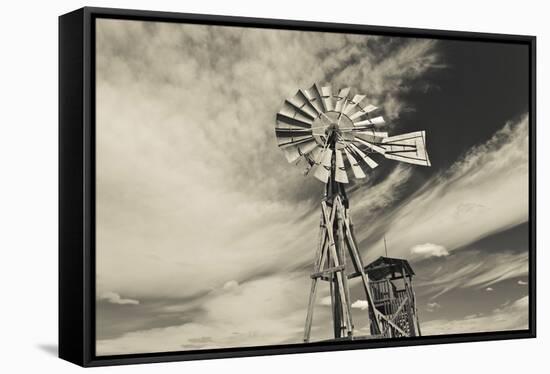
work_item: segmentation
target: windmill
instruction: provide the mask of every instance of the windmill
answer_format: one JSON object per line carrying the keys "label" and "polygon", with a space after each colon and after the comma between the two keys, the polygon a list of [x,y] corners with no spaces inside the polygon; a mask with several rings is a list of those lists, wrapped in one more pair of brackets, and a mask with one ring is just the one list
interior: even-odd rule
{"label": "windmill", "polygon": [[309,343],[316,295],[319,281],[329,281],[334,333],[334,339],[355,338],[349,284],[350,279],[360,277],[368,305],[371,335],[385,337],[420,335],[419,329],[406,329],[398,322],[407,320],[414,327],[413,318],[396,320],[396,311],[402,314],[406,303],[409,311],[416,311],[415,300],[409,298],[394,308],[381,309],[379,289],[373,285],[367,271],[373,271],[365,267],[357,247],[345,187],[349,182],[348,169],[352,171],[354,177],[359,179],[366,178],[368,170],[376,168],[379,164],[368,155],[375,153],[390,159],[418,165],[430,166],[425,144],[425,131],[420,131],[389,137],[387,132],[381,131],[385,123],[383,117],[371,115],[377,110],[376,106],[365,103],[365,95],[355,94],[352,98],[349,87],[333,92],[332,87],[315,84],[308,89],[299,89],[294,96],[285,100],[282,109],[277,113],[275,131],[278,145],[283,151],[288,162],[304,166],[304,175],[311,174],[325,184],[324,196],[321,202],[321,212],[319,242],[316,253],[303,340]]}

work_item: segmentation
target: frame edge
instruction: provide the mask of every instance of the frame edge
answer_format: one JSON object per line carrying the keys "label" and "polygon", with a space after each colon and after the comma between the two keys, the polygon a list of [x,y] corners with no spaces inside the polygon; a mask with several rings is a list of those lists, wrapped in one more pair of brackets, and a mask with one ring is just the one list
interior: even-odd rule
{"label": "frame edge", "polygon": [[59,92],[58,103],[59,175],[58,204],[59,215],[58,280],[58,333],[59,357],[80,366],[84,366],[84,346],[86,338],[84,329],[85,299],[84,285],[85,281],[83,277],[85,264],[83,241],[83,206],[84,200],[82,183],[83,179],[83,108],[84,102],[82,73],[84,64],[83,43],[85,36],[83,30],[84,9],[79,9],[61,16],[58,20],[59,56],[58,66],[59,70],[58,84]]}

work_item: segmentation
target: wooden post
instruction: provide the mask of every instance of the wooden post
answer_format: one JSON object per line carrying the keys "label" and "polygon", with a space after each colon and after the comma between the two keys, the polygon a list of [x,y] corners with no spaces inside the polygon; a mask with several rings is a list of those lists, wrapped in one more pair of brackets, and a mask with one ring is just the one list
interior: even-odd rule
{"label": "wooden post", "polygon": [[[320,239],[314,266],[314,273],[319,272],[324,268],[327,257],[327,253],[326,230],[323,228],[326,228],[325,215],[322,206],[322,210],[320,222]],[[315,302],[317,287],[319,278],[315,277],[312,280],[305,327],[304,332],[304,342],[309,342],[313,317],[314,304]]]}
{"label": "wooden post", "polygon": [[363,285],[367,299],[369,309],[371,310],[374,316],[371,322],[373,332],[378,335],[381,331],[379,324],[381,323],[378,317],[379,313],[374,304],[374,300],[372,296],[368,278],[364,270],[364,267],[362,261],[355,244],[355,240],[352,229],[351,220],[346,211],[346,220],[344,221],[345,225],[347,238],[348,248],[351,255],[357,265],[358,269],[356,269],[361,275]]}
{"label": "wooden post", "polygon": [[[338,195],[335,199],[333,209],[337,209],[336,217],[337,219],[338,251],[339,259],[340,263],[344,265],[346,264],[346,259],[344,247],[345,246],[344,229],[344,208],[342,204],[341,200]],[[343,278],[343,284],[345,292],[345,296],[347,307],[347,313],[349,317],[349,324],[347,327],[347,336],[353,336],[353,322],[351,306],[352,302],[349,288],[347,274],[345,267],[342,272]]]}
{"label": "wooden post", "polygon": [[[348,307],[345,295],[346,295],[346,291],[344,289],[343,277],[342,275],[343,271],[337,271],[335,274],[339,297],[338,298],[342,306],[342,321],[344,325],[350,327],[351,325],[349,318]],[[329,218],[326,209],[326,202],[323,201],[322,203],[325,213],[325,220],[329,222],[331,229],[328,229],[327,231],[329,243],[329,248],[330,254],[333,259],[333,264],[335,267],[340,265],[339,257],[338,257],[336,249],[336,244],[333,231],[334,225],[334,205],[332,208],[332,219]]]}

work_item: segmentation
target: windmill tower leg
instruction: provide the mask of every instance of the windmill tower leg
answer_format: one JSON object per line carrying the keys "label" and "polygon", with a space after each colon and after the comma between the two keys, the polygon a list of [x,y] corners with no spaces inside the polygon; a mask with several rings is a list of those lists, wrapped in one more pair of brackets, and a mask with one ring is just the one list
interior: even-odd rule
{"label": "windmill tower leg", "polygon": [[353,336],[353,328],[354,330],[351,307],[352,302],[349,289],[347,272],[346,265],[346,253],[344,233],[343,227],[344,225],[344,215],[343,206],[340,204],[339,199],[333,203],[333,209],[337,210],[336,214],[337,251],[337,256],[338,254],[340,265],[341,263],[343,267],[342,272],[342,279],[345,295],[344,299],[346,300],[347,306],[348,323],[347,336]]}
{"label": "windmill tower leg", "polygon": [[321,220],[321,238],[317,253],[314,267],[314,271],[311,276],[312,280],[304,336],[304,341],[308,342],[310,337],[313,313],[319,279],[328,280],[330,283],[335,338],[347,336],[351,336],[353,329],[351,318],[351,306],[347,281],[347,275],[345,271],[345,254],[343,246],[344,240],[343,229],[339,230],[339,223],[343,227],[344,222],[343,218],[337,218],[338,215],[343,215],[337,205],[329,206],[325,200],[321,204],[322,215]]}
{"label": "windmill tower leg", "polygon": [[343,251],[339,248],[335,230],[337,234],[337,216],[339,212],[338,206],[333,203],[331,208],[325,200],[321,203],[324,214],[326,230],[328,241],[328,248],[331,261],[330,262],[331,267],[323,271],[326,273],[332,273],[335,281],[334,285],[335,293],[334,302],[333,306],[335,311],[335,315],[341,316],[340,321],[334,321],[336,326],[339,326],[340,333],[336,337],[351,336],[353,331],[351,320],[351,304],[348,298],[349,292],[347,288],[347,275],[345,269],[345,259],[342,257]]}
{"label": "windmill tower leg", "polygon": [[314,268],[314,272],[311,277],[312,279],[310,294],[309,298],[307,314],[303,342],[308,342],[310,338],[314,306],[319,278],[315,274],[319,274],[324,267],[328,255],[326,247],[327,244],[324,218],[324,214],[322,211],[320,221],[320,239],[316,254]]}
{"label": "windmill tower leg", "polygon": [[365,273],[363,261],[357,248],[355,236],[353,230],[353,226],[348,208],[346,208],[339,197],[338,197],[336,202],[340,207],[343,213],[343,235],[345,244],[356,273],[361,277],[361,280],[369,308],[369,313],[373,313],[375,315],[371,319],[371,326],[372,334],[379,335],[381,330],[379,314],[374,305],[374,299],[372,295],[372,291],[369,284],[369,280],[367,274]]}

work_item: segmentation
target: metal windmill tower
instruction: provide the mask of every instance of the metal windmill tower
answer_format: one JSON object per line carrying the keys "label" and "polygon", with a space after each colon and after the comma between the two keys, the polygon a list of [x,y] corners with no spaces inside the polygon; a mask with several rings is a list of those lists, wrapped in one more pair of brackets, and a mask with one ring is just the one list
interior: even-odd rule
{"label": "metal windmill tower", "polygon": [[[307,90],[299,89],[295,95],[285,101],[281,110],[277,113],[275,130],[278,144],[289,162],[303,165],[305,174],[312,172],[315,177],[325,184],[324,196],[321,202],[320,237],[316,254],[303,341],[309,342],[313,315],[313,311],[319,280],[329,282],[335,339],[344,338],[354,339],[354,328],[348,280],[360,276],[368,306],[371,335],[384,337],[420,335],[412,282],[412,270],[406,261],[384,257],[380,263],[374,263],[365,267],[357,247],[345,187],[349,182],[347,171],[350,167],[355,178],[365,178],[367,170],[379,166],[368,154],[377,153],[389,159],[430,167],[425,145],[425,131],[420,131],[394,136],[379,130],[385,123],[383,117],[370,115],[378,108],[364,102],[365,95],[357,94],[351,97],[349,87],[333,92],[331,87],[315,84]],[[399,279],[405,284],[402,290],[397,290],[396,283]]]}

